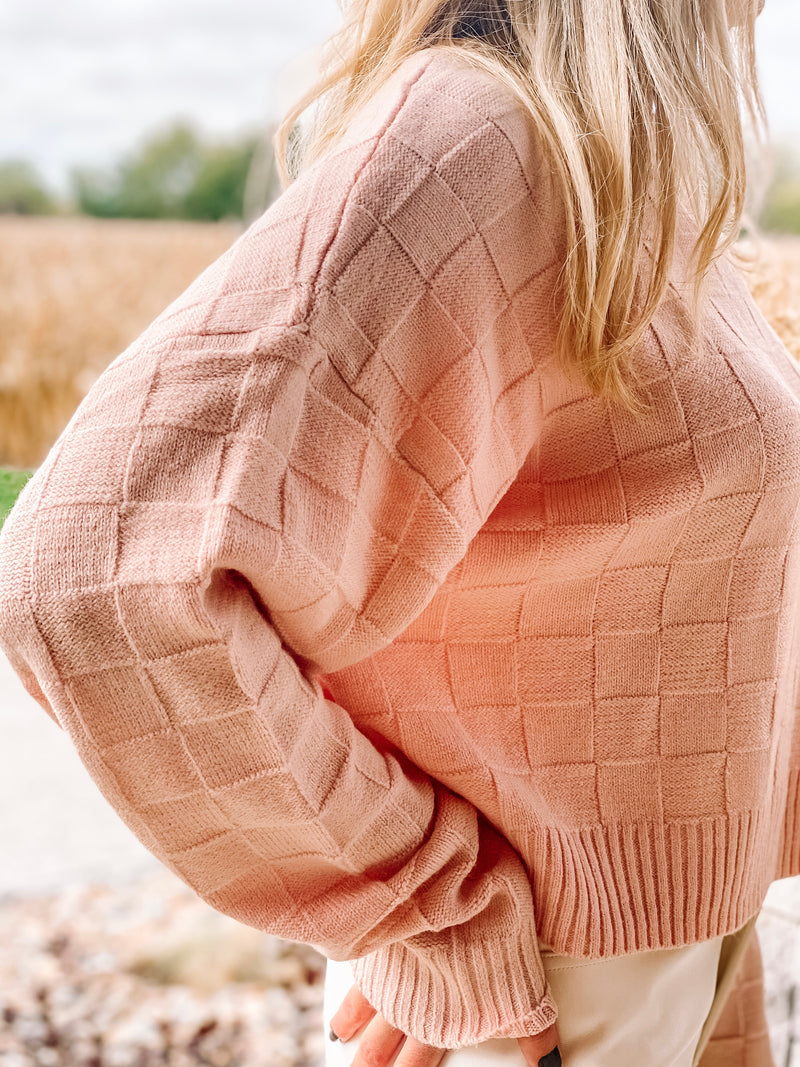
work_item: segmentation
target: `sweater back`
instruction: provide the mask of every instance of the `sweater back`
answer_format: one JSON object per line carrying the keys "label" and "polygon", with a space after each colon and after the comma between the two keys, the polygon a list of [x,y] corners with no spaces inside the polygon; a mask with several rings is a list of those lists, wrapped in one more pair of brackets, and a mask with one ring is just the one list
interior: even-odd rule
{"label": "sweater back", "polygon": [[390,1023],[442,1048],[542,1031],[556,1018],[539,959],[538,938],[558,952],[593,958],[682,945],[733,931],[756,912],[772,880],[800,872],[800,735],[796,718],[800,376],[726,256],[714,268],[699,338],[692,339],[681,256],[669,292],[634,357],[650,406],[638,417],[596,397],[554,358],[559,278],[567,253],[562,212],[546,156],[526,114],[509,92],[453,54],[431,49],[407,62],[340,146],[310,169],[102,375],[23,494],[0,535],[0,640],[31,693],[70,735],[100,788],[147,847],[214,906],[242,921],[354,962],[360,987]]}

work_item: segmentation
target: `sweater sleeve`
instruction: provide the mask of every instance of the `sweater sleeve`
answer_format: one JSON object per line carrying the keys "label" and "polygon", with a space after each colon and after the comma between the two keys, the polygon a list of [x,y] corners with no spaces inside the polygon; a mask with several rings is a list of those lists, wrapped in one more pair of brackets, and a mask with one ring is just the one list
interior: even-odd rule
{"label": "sweater sleeve", "polygon": [[[471,100],[459,104],[428,86],[418,71],[399,91],[377,134],[346,146],[307,173],[101,376],[20,499],[0,537],[0,640],[31,693],[69,734],[101,791],[147,848],[215,908],[264,931],[314,945],[333,959],[357,959],[357,979],[376,1009],[407,1033],[441,1048],[540,1032],[555,1019],[539,956],[529,875],[509,843],[472,805],[357,728],[344,708],[327,699],[318,678],[382,649],[422,611],[516,474],[535,440],[538,408],[537,359],[519,316],[546,305],[554,271],[544,222],[540,250],[529,251],[535,212],[525,166],[511,138]],[[488,166],[503,192],[502,204],[475,185]],[[524,265],[503,236],[528,225]]]}

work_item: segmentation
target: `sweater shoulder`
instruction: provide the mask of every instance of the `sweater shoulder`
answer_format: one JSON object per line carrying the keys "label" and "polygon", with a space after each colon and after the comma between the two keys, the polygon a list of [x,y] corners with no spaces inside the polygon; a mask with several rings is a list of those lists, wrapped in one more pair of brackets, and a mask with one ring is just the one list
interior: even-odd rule
{"label": "sweater shoulder", "polygon": [[475,67],[468,57],[452,49],[431,49],[410,57],[356,117],[329,161],[319,160],[320,173],[336,174],[347,159],[352,180],[344,196],[340,228],[327,250],[317,280],[329,289],[343,276],[368,241],[382,249],[376,268],[399,256],[415,263],[426,282],[465,245],[479,238],[498,252],[494,257],[499,269],[510,254],[519,259],[518,239],[509,251],[509,234],[523,235],[552,251],[550,232],[558,229],[558,205],[532,117],[516,94],[495,74]]}
{"label": "sweater shoulder", "polygon": [[[359,195],[374,195],[381,183],[393,182],[397,185],[392,201],[418,191],[423,200],[431,185],[422,181],[408,188],[413,177],[432,179],[448,184],[468,208],[491,204],[499,207],[512,201],[515,193],[528,196],[541,177],[542,153],[532,117],[519,97],[497,75],[477,66],[468,55],[455,49],[428,49],[410,57],[352,122],[344,141],[344,146],[371,134],[375,148],[359,176]],[[476,210],[475,221],[479,223],[484,212]]]}
{"label": "sweater shoulder", "polygon": [[[464,50],[453,47],[437,47],[422,50],[408,57],[352,119],[344,141],[349,142],[361,136],[378,135],[382,126],[396,136],[413,132],[421,138],[412,142],[420,151],[434,152],[434,144],[447,145],[445,151],[457,146],[460,140],[471,137],[478,128],[492,133],[496,139],[530,137],[533,123],[522,100],[501,76]],[[437,135],[432,141],[430,135],[435,128]]]}

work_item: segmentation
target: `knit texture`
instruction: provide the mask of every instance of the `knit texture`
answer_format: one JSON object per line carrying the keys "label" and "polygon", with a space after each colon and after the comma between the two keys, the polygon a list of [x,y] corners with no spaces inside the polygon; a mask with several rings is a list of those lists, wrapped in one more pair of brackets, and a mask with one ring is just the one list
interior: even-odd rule
{"label": "knit texture", "polygon": [[514,96],[459,56],[432,49],[408,60],[340,147],[310,169],[101,376],[17,504],[0,537],[0,640],[29,689],[70,736],[101,790],[145,845],[214,907],[263,930],[315,945],[333,959],[354,959],[358,983],[386,1018],[418,1039],[443,1048],[539,1032],[555,1019],[536,938],[559,952],[593,958],[688,944],[737,929],[757,910],[772,879],[800,872],[800,732],[796,728],[800,376],[726,257],[714,268],[700,342],[689,344],[684,240],[671,287],[635,358],[652,405],[638,417],[596,397],[554,358],[560,272],[567,256],[563,211],[539,140]]}

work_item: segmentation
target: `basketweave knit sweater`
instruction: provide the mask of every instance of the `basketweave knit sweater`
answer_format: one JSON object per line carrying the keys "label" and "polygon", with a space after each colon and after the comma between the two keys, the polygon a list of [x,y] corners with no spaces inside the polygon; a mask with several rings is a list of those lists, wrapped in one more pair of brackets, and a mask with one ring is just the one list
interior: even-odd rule
{"label": "basketweave knit sweater", "polygon": [[340,145],[312,167],[102,374],[20,499],[0,538],[0,640],[28,688],[71,737],[102,792],[144,844],[215,908],[274,934],[316,945],[331,958],[352,959],[358,984],[386,1019],[421,1040],[444,1048],[542,1031],[557,1014],[543,975],[537,940],[573,956],[603,957],[691,943],[733,931],[757,911],[771,880],[800,872],[800,734],[796,716],[800,375],[726,256],[714,267],[700,339],[691,344],[681,255],[670,290],[635,356],[651,406],[639,417],[595,396],[554,358],[559,276],[567,253],[562,210],[540,140],[512,94],[456,54],[432,49],[408,60]]}

